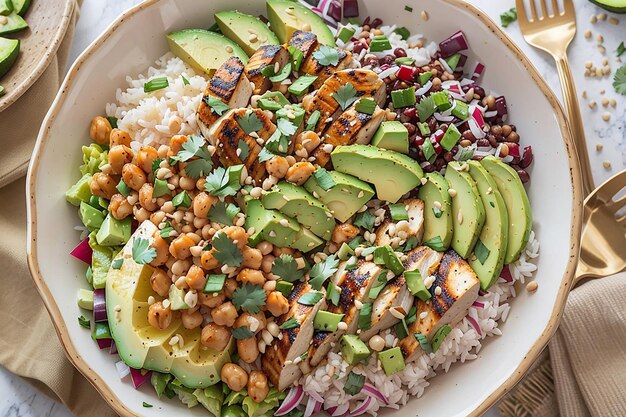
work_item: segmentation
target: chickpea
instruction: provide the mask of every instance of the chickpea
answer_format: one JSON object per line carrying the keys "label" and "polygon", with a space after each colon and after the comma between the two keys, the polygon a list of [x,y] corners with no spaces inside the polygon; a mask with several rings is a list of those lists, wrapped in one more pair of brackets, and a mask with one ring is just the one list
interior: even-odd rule
{"label": "chickpea", "polygon": [[263,260],[263,256],[260,250],[246,246],[242,251],[242,255],[243,259],[242,266],[248,268],[256,269],[260,269]]}
{"label": "chickpea", "polygon": [[219,265],[219,261],[215,258],[214,254],[216,250],[217,249],[213,248],[208,251],[203,251],[201,257],[201,263],[202,267],[206,270],[211,270],[217,268]]}
{"label": "chickpea", "polygon": [[134,206],[133,209],[133,214],[136,219],[139,223],[142,223],[143,221],[148,220],[151,214],[151,212],[140,206]]}
{"label": "chickpea", "polygon": [[233,363],[226,363],[222,368],[221,373],[221,377],[222,381],[226,383],[229,388],[233,391],[238,392],[245,388],[248,382],[248,375],[244,369],[237,365]]}
{"label": "chickpea", "polygon": [[232,298],[233,295],[235,290],[237,289],[238,285],[236,280],[232,278],[230,278],[225,281],[225,284],[223,290],[224,294],[229,298]]}
{"label": "chickpea", "polygon": [[255,337],[250,337],[243,339],[239,339],[236,341],[238,353],[239,353],[240,359],[247,363],[254,363],[259,355],[258,345]]}
{"label": "chickpea", "polygon": [[143,185],[147,182],[147,177],[145,173],[136,165],[129,163],[123,166],[122,171],[122,177],[127,186],[136,191],[139,191]]}
{"label": "chickpea", "polygon": [[106,118],[101,116],[97,116],[91,121],[90,130],[89,134],[91,139],[96,143],[102,145],[108,145],[111,132],[112,128],[109,122]]}
{"label": "chickpea", "polygon": [[202,292],[198,292],[199,303],[207,307],[211,308],[215,308],[221,304],[225,301],[226,297],[222,292],[216,295],[212,294],[205,294]]}
{"label": "chickpea", "polygon": [[268,173],[273,176],[277,178],[284,178],[289,168],[289,164],[285,158],[281,156],[276,156],[265,162],[265,167]]}
{"label": "chickpea", "polygon": [[211,312],[211,316],[213,320],[216,324],[225,326],[232,327],[238,315],[237,311],[235,307],[232,302],[226,302],[215,308]]}
{"label": "chickpea", "polygon": [[167,241],[160,236],[159,232],[157,232],[153,235],[154,239],[152,246],[156,249],[157,255],[154,260],[149,264],[153,266],[158,266],[162,265],[166,263],[169,257],[169,245]]}
{"label": "chickpea", "polygon": [[197,310],[182,310],[181,319],[182,323],[185,328],[190,330],[194,329],[198,327],[202,324],[204,319],[201,313]]}
{"label": "chickpea", "polygon": [[110,141],[109,145],[111,149],[118,145],[122,145],[130,148],[131,138],[129,133],[117,128],[116,128],[111,131],[110,136]]}
{"label": "chickpea", "polygon": [[347,223],[337,224],[334,229],[332,234],[331,241],[340,245],[342,243],[349,241],[359,234],[359,228],[351,224]]}
{"label": "chickpea", "polygon": [[130,147],[123,145],[116,145],[109,149],[108,160],[111,167],[111,172],[118,175],[122,173],[122,169],[124,165],[131,162],[133,158],[134,153]]}
{"label": "chickpea", "polygon": [[289,310],[289,303],[282,293],[278,291],[273,291],[268,295],[266,304],[267,308],[273,316],[278,317],[283,314],[287,313]]}
{"label": "chickpea", "polygon": [[124,196],[118,193],[112,196],[109,204],[108,209],[113,217],[118,220],[122,220],[127,217],[133,212],[133,208],[128,201]]}
{"label": "chickpea", "polygon": [[163,297],[167,296],[171,285],[171,279],[163,269],[159,268],[155,268],[150,278],[150,283],[152,288],[154,292]]}
{"label": "chickpea", "polygon": [[182,146],[188,139],[186,136],[182,135],[176,135],[171,138],[168,153],[167,151],[167,156],[170,157],[176,155],[181,149],[182,151]]}
{"label": "chickpea", "polygon": [[165,218],[165,214],[163,211],[159,210],[151,214],[150,219],[151,222],[156,226],[158,226]]}
{"label": "chickpea", "polygon": [[153,194],[154,190],[153,185],[147,182],[139,189],[139,202],[141,206],[147,210],[152,212],[158,209],[158,206],[155,198],[153,202]]}
{"label": "chickpea", "polygon": [[266,273],[271,273],[272,268],[275,257],[274,255],[269,254],[265,256],[264,255],[261,266],[261,270]]}
{"label": "chickpea", "polygon": [[227,346],[230,340],[231,336],[231,331],[227,327],[218,325],[214,323],[208,323],[202,330],[200,340],[203,346],[213,349],[217,351],[223,351]]}
{"label": "chickpea", "polygon": [[265,241],[261,241],[255,248],[259,249],[264,256],[269,254],[272,253],[273,249],[273,244],[269,242]]}
{"label": "chickpea", "polygon": [[152,165],[154,161],[158,158],[158,154],[157,150],[153,147],[149,146],[142,146],[137,153],[135,162],[137,166],[139,166],[144,172],[148,173],[152,173]]}
{"label": "chickpea", "polygon": [[233,241],[236,241],[236,244],[241,251],[246,245],[248,240],[248,235],[243,227],[235,226],[230,226],[225,228],[221,230]]}
{"label": "chickpea", "polygon": [[172,316],[170,306],[165,309],[160,301],[150,305],[148,312],[148,323],[157,329],[164,330],[168,328],[172,320]]}
{"label": "chickpea", "polygon": [[256,334],[263,330],[267,324],[267,320],[263,311],[253,315],[247,312],[243,312],[237,319],[234,326],[235,328],[246,326],[253,332]]}
{"label": "chickpea", "polygon": [[179,180],[179,187],[183,189],[183,190],[190,191],[195,189],[196,187],[196,180],[186,176],[181,176]]}
{"label": "chickpea", "polygon": [[308,162],[298,162],[289,168],[285,177],[286,180],[295,184],[300,185],[304,184],[313,173],[316,170],[312,163]]}
{"label": "chickpea", "polygon": [[296,150],[300,150],[300,147],[304,148],[309,154],[317,148],[320,144],[321,140],[318,134],[312,131],[302,131],[296,138]]}
{"label": "chickpea", "polygon": [[274,252],[272,252],[274,256],[278,257],[284,254],[287,255],[294,255],[294,251],[292,248],[286,247],[280,247],[274,246],[273,251]]}
{"label": "chickpea", "polygon": [[243,283],[249,283],[255,285],[261,286],[265,283],[266,279],[261,271],[248,268],[244,268],[239,272],[237,276],[237,280]]}
{"label": "chickpea", "polygon": [[188,286],[193,289],[200,290],[204,289],[206,281],[206,277],[204,271],[199,267],[195,265],[192,265],[187,273],[185,280]]}
{"label": "chickpea", "polygon": [[266,397],[269,392],[269,387],[267,377],[264,372],[255,370],[250,373],[249,378],[247,385],[248,393],[251,398],[257,403],[261,403]]}
{"label": "chickpea", "polygon": [[182,234],[172,241],[169,248],[169,251],[171,255],[178,259],[185,259],[191,256],[191,252],[190,250],[192,246],[195,246],[195,242],[186,234]]}
{"label": "chickpea", "polygon": [[91,194],[98,197],[102,197],[107,199],[111,199],[113,195],[117,194],[119,192],[116,188],[117,182],[109,175],[99,172],[94,174],[91,180],[90,184],[90,188]]}
{"label": "chickpea", "polygon": [[194,197],[192,206],[194,214],[197,217],[205,219],[208,218],[208,214],[212,206],[216,204],[219,198],[210,195],[205,192],[201,192]]}

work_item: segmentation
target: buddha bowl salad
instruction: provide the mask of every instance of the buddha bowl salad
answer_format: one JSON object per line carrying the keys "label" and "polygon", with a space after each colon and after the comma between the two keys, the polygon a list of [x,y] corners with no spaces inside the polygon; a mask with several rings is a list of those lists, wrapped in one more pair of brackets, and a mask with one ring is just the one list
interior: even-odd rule
{"label": "buddha bowl salad", "polygon": [[[88,264],[87,279],[94,289],[79,291],[78,306],[93,311],[93,320],[81,316],[78,323],[90,329],[99,347],[119,356],[118,372],[138,386],[150,380],[159,397],[177,397],[189,407],[204,407],[215,416],[310,416],[324,411],[333,416],[375,415],[382,407],[399,408],[412,396],[421,396],[436,372],[477,357],[483,338],[500,334],[499,324],[506,320],[515,282],[532,276],[539,247],[533,233],[530,207],[525,188],[533,150],[519,146],[520,136],[507,120],[506,99],[488,94],[478,84],[484,65],[469,65],[467,40],[461,31],[438,44],[376,19],[337,21],[330,3],[321,10],[287,0],[267,0],[267,19],[232,11],[217,12],[212,30],[189,29],[167,34],[171,51],[116,95],[118,100],[90,123],[91,146],[83,146],[82,178],[65,194],[69,203],[79,207],[84,239],[71,254]],[[345,2],[344,15],[357,14],[355,2]]]}

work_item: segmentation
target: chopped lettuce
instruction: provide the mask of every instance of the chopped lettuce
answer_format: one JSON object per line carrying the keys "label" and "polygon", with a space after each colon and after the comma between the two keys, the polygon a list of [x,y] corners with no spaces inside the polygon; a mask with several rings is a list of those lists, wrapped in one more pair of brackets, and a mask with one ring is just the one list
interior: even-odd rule
{"label": "chopped lettuce", "polygon": [[207,409],[211,413],[215,416],[221,416],[221,411],[222,403],[224,400],[224,393],[222,389],[222,384],[217,384],[211,386],[204,389],[196,389],[193,393],[199,403]]}
{"label": "chopped lettuce", "polygon": [[170,374],[153,371],[151,375],[151,382],[157,394],[160,399],[165,392],[168,384],[172,380],[172,375]]}
{"label": "chopped lettuce", "polygon": [[226,398],[223,403],[224,405],[228,405],[228,406],[236,404],[241,404],[243,401],[247,396],[247,391],[245,390],[244,390],[236,392],[237,391],[231,391]]}
{"label": "chopped lettuce", "polygon": [[249,417],[272,417],[276,408],[279,406],[281,400],[285,398],[286,394],[273,388],[269,392],[265,400],[260,403],[256,403],[252,398],[246,395],[242,403],[242,407]]}
{"label": "chopped lettuce", "polygon": [[189,388],[184,386],[179,380],[175,379],[169,384],[173,390],[178,396],[179,400],[189,408],[196,407],[199,403],[197,398],[194,394],[194,389]]}
{"label": "chopped lettuce", "polygon": [[104,150],[100,145],[96,144],[92,144],[89,146],[82,146],[83,158],[83,165],[80,166],[80,170],[82,175],[89,174],[94,174],[97,172],[99,172],[101,167],[108,162],[108,151]]}

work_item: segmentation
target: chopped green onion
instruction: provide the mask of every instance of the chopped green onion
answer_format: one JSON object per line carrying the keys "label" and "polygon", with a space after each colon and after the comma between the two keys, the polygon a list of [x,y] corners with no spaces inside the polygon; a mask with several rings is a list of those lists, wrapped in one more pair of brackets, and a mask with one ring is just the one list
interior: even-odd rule
{"label": "chopped green onion", "polygon": [[325,191],[327,191],[336,185],[334,180],[325,168],[320,168],[314,172],[313,176],[319,186]]}
{"label": "chopped green onion", "polygon": [[423,278],[419,269],[405,272],[404,275],[407,287],[412,295],[416,296],[423,301],[427,301],[431,298],[431,294],[424,284]]}
{"label": "chopped green onion", "polygon": [[423,351],[428,354],[432,353],[433,351],[432,347],[426,336],[420,333],[415,333],[414,336],[419,343]]}
{"label": "chopped green onion", "polygon": [[297,71],[299,70],[303,60],[304,60],[304,56],[302,52],[297,48],[294,46],[289,45],[288,50],[291,56],[291,60],[292,64],[294,70]]}
{"label": "chopped green onion", "polygon": [[85,328],[90,329],[91,325],[91,321],[82,315],[78,317],[78,319],[79,325]]}
{"label": "chopped green onion", "polygon": [[112,128],[118,128],[118,119],[115,117],[111,117],[107,116],[106,118],[109,122]]}
{"label": "chopped green onion", "polygon": [[372,303],[365,303],[359,311],[358,322],[358,328],[360,329],[367,330],[371,328]]}
{"label": "chopped green onion", "polygon": [[452,109],[451,114],[461,120],[465,120],[469,118],[469,109],[468,105],[464,102],[457,100],[456,99],[456,104],[454,108]]}
{"label": "chopped green onion", "polygon": [[307,121],[306,128],[307,131],[314,131],[321,117],[321,114],[319,110],[315,110],[309,117]]}
{"label": "chopped green onion", "polygon": [[461,54],[459,53],[455,53],[455,54],[445,59],[445,60],[452,70],[454,72],[456,69],[459,63],[461,58]]}
{"label": "chopped green onion", "polygon": [[410,31],[405,27],[399,27],[394,30],[395,33],[401,36],[402,40],[406,40],[410,35]]}
{"label": "chopped green onion", "polygon": [[370,52],[382,52],[388,50],[392,48],[390,43],[387,37],[383,35],[379,35],[381,36],[374,36],[371,41],[370,46]]}
{"label": "chopped green onion", "polygon": [[316,304],[322,299],[323,295],[323,293],[315,291],[312,291],[301,296],[297,301],[299,304],[312,306]]}
{"label": "chopped green onion", "polygon": [[132,190],[131,190],[123,180],[124,179],[120,179],[120,181],[116,187],[116,188],[124,197],[128,197],[131,193]]}
{"label": "chopped green onion", "polygon": [[292,328],[300,327],[300,325],[297,320],[293,317],[292,317],[286,321],[279,326],[280,329],[283,330],[294,329]]}
{"label": "chopped green onion", "polygon": [[484,264],[490,254],[490,251],[480,239],[478,239],[476,244],[474,248],[474,253],[476,257],[480,262],[482,264]]}
{"label": "chopped green onion", "polygon": [[442,216],[443,212],[442,210],[437,207],[433,207],[432,209],[433,213],[436,218],[440,218]]}
{"label": "chopped green onion", "polygon": [[445,339],[451,331],[453,329],[447,324],[443,326],[435,333],[435,334],[431,340],[432,352],[436,352],[442,344]]}
{"label": "chopped green onion", "polygon": [[409,335],[409,332],[407,324],[405,320],[406,319],[403,319],[395,325],[394,329],[396,333],[396,335],[399,339],[403,339]]}
{"label": "chopped green onion", "polygon": [[405,89],[397,90],[391,92],[391,96],[393,104],[396,109],[411,106],[416,104],[415,87],[410,87]]}
{"label": "chopped green onion", "polygon": [[418,82],[422,85],[426,84],[432,77],[433,76],[432,72],[424,72],[418,75]]}
{"label": "chopped green onion", "polygon": [[419,122],[418,124],[418,128],[423,136],[429,135],[431,132],[427,122]]}
{"label": "chopped green onion", "polygon": [[395,63],[399,65],[411,65],[416,61],[412,58],[408,57],[401,57],[395,59]]}
{"label": "chopped green onion", "polygon": [[348,241],[348,246],[350,246],[353,250],[365,241],[365,239],[360,235],[358,235],[349,242]]}
{"label": "chopped green onion", "polygon": [[190,83],[188,79],[183,75],[181,75],[182,80],[184,85],[189,85]]}
{"label": "chopped green onion", "polygon": [[143,403],[143,407],[146,408],[152,408],[153,406],[153,405],[148,403],[144,401]]}
{"label": "chopped green onion", "polygon": [[375,101],[371,98],[361,98],[356,102],[355,107],[355,108],[358,112],[366,114],[371,115],[373,114],[375,110],[377,105]]}
{"label": "chopped green onion", "polygon": [[203,291],[206,294],[217,293],[221,292],[224,286],[226,278],[226,274],[212,274],[207,276],[207,279]]}
{"label": "chopped green onion", "polygon": [[144,84],[144,92],[147,93],[163,89],[169,86],[169,82],[167,78],[168,77],[159,77],[161,78],[156,78],[149,81]]}
{"label": "chopped green onion", "polygon": [[440,236],[436,236],[423,243],[424,246],[427,246],[436,251],[440,252],[445,250],[448,248],[446,248],[442,239]]}
{"label": "chopped green onion", "polygon": [[276,286],[275,290],[281,292],[286,298],[290,295],[293,288],[293,284],[290,282],[282,280],[276,282]]}
{"label": "chopped green onion", "polygon": [[432,163],[432,162],[436,156],[436,152],[435,151],[432,143],[428,137],[421,146],[422,151],[426,160]]}
{"label": "chopped green onion", "polygon": [[288,87],[288,91],[293,94],[299,96],[306,92],[309,87],[313,84],[318,77],[316,76],[306,74],[301,76],[297,79]]}
{"label": "chopped green onion", "polygon": [[269,80],[274,83],[282,82],[290,76],[292,71],[292,66],[291,62],[288,62],[278,73],[272,76],[269,76]]}
{"label": "chopped green onion", "polygon": [[185,208],[189,208],[190,207],[192,202],[190,197],[189,196],[186,191],[182,191],[182,192],[178,194],[172,199],[172,203],[175,207],[179,207],[180,206]]}
{"label": "chopped green onion", "polygon": [[431,96],[434,102],[436,108],[440,111],[444,111],[449,109],[453,106],[452,105],[449,100],[448,97],[447,93],[443,91],[438,91],[440,92],[433,93]]}
{"label": "chopped green onion", "polygon": [[471,159],[474,155],[475,151],[475,147],[461,147],[460,150],[460,154],[458,160],[459,161],[465,161]]}
{"label": "chopped green onion", "polygon": [[404,204],[400,203],[396,204],[393,204],[389,205],[389,208],[392,220],[395,221],[408,220],[409,218],[407,210]]}
{"label": "chopped green onion", "polygon": [[344,384],[343,390],[349,395],[356,395],[361,392],[365,382],[366,377],[363,375],[357,374],[351,371],[348,376]]}
{"label": "chopped green onion", "polygon": [[407,5],[405,5],[404,10],[408,12],[413,12],[413,8]]}
{"label": "chopped green onion", "polygon": [[450,151],[456,144],[460,138],[461,134],[458,130],[454,124],[450,124],[445,133],[442,139],[440,144],[445,150]]}
{"label": "chopped green onion", "polygon": [[329,282],[328,287],[327,285],[326,297],[333,305],[338,306],[339,304],[341,294],[340,290],[338,290],[336,285],[332,282]]}

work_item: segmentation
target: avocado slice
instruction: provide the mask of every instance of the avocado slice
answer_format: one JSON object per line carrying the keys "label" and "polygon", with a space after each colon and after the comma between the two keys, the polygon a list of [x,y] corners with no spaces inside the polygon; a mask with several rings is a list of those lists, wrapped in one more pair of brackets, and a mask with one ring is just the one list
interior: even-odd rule
{"label": "avocado slice", "polygon": [[593,3],[607,10],[612,12],[621,14],[626,13],[626,0],[589,0]]}
{"label": "avocado slice", "polygon": [[104,246],[116,246],[125,244],[130,239],[131,233],[131,217],[128,217],[122,220],[117,220],[109,213],[101,224],[100,228],[96,235],[96,240],[99,245]]}
{"label": "avocado slice", "polygon": [[341,222],[345,222],[368,202],[374,195],[374,191],[370,185],[353,176],[336,171],[327,171],[334,184],[326,190],[320,186],[314,174],[305,182],[304,186],[306,190],[315,196],[328,207],[335,218]]}
{"label": "avocado slice", "polygon": [[23,16],[29,8],[31,3],[31,0],[11,0],[13,5],[14,12],[21,16]]}
{"label": "avocado slice", "polygon": [[301,229],[300,225],[293,219],[284,215],[278,211],[266,209],[261,202],[250,197],[245,200],[245,205],[246,215],[245,224],[246,230],[253,226],[255,231],[249,238],[249,244],[253,246],[265,240],[279,247],[288,247],[292,245]]}
{"label": "avocado slice", "polygon": [[510,166],[493,156],[487,156],[481,162],[495,181],[500,192],[504,200],[508,214],[508,241],[506,255],[504,260],[505,264],[515,262],[525,248],[528,242],[532,225],[532,214],[529,200],[524,187],[517,173]]}
{"label": "avocado slice", "polygon": [[[200,342],[201,329],[186,330],[179,318],[174,318],[167,330],[159,330],[149,324],[147,318],[148,305],[147,298],[152,295],[157,301],[163,299],[151,289],[150,280],[153,270],[152,266],[136,264],[132,256],[132,246],[135,238],[151,239],[157,228],[150,221],[144,221],[117,257],[123,260],[120,270],[110,269],[106,281],[106,303],[111,335],[115,341],[120,357],[128,366],[138,369],[142,368],[172,374],[188,388],[204,388],[219,382],[221,369],[224,364],[231,361],[231,357],[234,347],[232,340],[228,347],[220,352],[203,347]],[[177,344],[171,346],[169,342],[172,336],[179,334],[184,342],[182,348]],[[116,305],[120,307],[119,313],[115,311]]]}
{"label": "avocado slice", "polygon": [[105,218],[105,214],[101,211],[82,201],[79,208],[79,217],[84,225],[91,231],[100,228]]}
{"label": "avocado slice", "polygon": [[391,150],[405,154],[408,154],[409,150],[408,131],[406,127],[399,121],[383,121],[371,140],[371,144],[378,147]]}
{"label": "avocado slice", "polygon": [[369,349],[365,343],[356,335],[343,335],[340,340],[340,348],[343,356],[346,361],[351,365],[355,365],[360,362],[368,358],[371,353]]}
{"label": "avocado slice", "polygon": [[248,57],[244,51],[236,43],[224,36],[213,32],[199,29],[186,29],[169,33],[167,38],[170,49],[174,54],[196,69],[204,72],[210,76],[231,56],[237,56],[245,65],[248,61]]}
{"label": "avocado slice", "polygon": [[451,246],[462,258],[467,259],[475,245],[485,222],[485,210],[475,182],[469,174],[460,163],[454,161],[449,163],[445,174],[445,178],[448,182],[450,189],[454,189],[457,193],[452,198],[452,209],[453,237]]}
{"label": "avocado slice", "polygon": [[314,234],[308,229],[303,226],[302,225],[298,233],[297,233],[294,241],[291,245],[294,249],[299,250],[304,253],[309,252],[317,248],[325,243],[324,241]]}
{"label": "avocado slice", "polygon": [[14,9],[13,4],[11,0],[0,0],[0,15],[4,15],[5,16],[10,14]]}
{"label": "avocado slice", "polygon": [[327,24],[314,12],[308,8],[296,2],[288,0],[266,0],[268,16],[272,29],[277,36],[281,43],[287,43],[296,30],[300,30],[308,32],[313,32],[317,37],[320,43],[331,46],[335,46],[335,39]]}
{"label": "avocado slice", "polygon": [[353,175],[362,180],[373,184],[379,199],[393,203],[397,202],[402,196],[418,186],[423,175],[423,171],[417,162],[406,155],[394,151],[382,149],[374,146],[355,144],[357,145],[339,146],[334,149],[331,155],[332,162],[336,170],[348,174]]}
{"label": "avocado slice", "polygon": [[225,36],[234,41],[245,51],[248,56],[252,56],[257,49],[263,45],[279,45],[279,41],[275,34],[270,30],[268,26],[257,17],[233,10],[234,11],[223,11],[215,14],[215,20],[221,31]]}
{"label": "avocado slice", "polygon": [[441,238],[442,243],[444,250],[448,249],[451,243],[454,232],[452,218],[452,201],[448,191],[450,187],[445,178],[437,172],[425,174],[427,182],[421,186],[417,197],[424,202],[424,234],[422,240],[426,242],[437,237]]}
{"label": "avocado slice", "polygon": [[395,373],[403,370],[406,366],[404,358],[400,347],[395,347],[378,353],[378,358],[381,362],[384,371],[387,376],[391,375]]}
{"label": "avocado slice", "polygon": [[7,23],[0,25],[0,35],[8,34],[20,31],[28,28],[27,22],[17,13],[14,12],[5,17],[8,19]]}
{"label": "avocado slice", "polygon": [[325,240],[330,240],[335,224],[335,220],[327,207],[320,201],[314,197],[303,188],[288,182],[283,181],[275,185],[273,189],[262,197],[262,203],[265,208],[270,209],[276,209],[287,216],[295,218],[299,223],[310,230],[316,235]]}
{"label": "avocado slice", "polygon": [[0,78],[4,75],[10,70],[17,59],[20,49],[20,40],[16,39],[12,39],[0,38]]}
{"label": "avocado slice", "polygon": [[481,289],[486,291],[496,282],[503,268],[508,240],[508,212],[503,198],[497,187],[496,182],[484,167],[477,161],[468,161],[470,169],[469,173],[476,183],[485,209],[486,219],[472,256],[470,256],[469,263],[478,276],[481,283]]}

